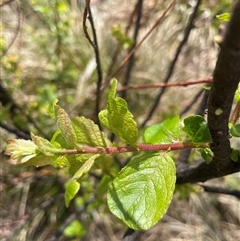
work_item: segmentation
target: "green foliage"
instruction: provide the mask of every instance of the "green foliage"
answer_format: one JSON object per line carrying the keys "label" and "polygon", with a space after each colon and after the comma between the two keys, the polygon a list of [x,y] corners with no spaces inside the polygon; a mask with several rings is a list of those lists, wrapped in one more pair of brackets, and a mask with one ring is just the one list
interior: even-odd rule
{"label": "green foliage", "polygon": [[157,223],[167,210],[171,200],[175,186],[176,176],[175,164],[171,158],[167,153],[155,153],[151,154],[144,154],[133,158],[119,173],[110,186],[108,193],[108,205],[112,213],[125,222],[130,227],[136,230],[147,230]]}
{"label": "green foliage", "polygon": [[64,230],[64,234],[66,237],[73,238],[80,238],[84,236],[86,232],[86,230],[84,226],[77,220],[73,220]]}
{"label": "green foliage", "polygon": [[208,165],[212,160],[213,156],[213,153],[210,148],[202,148],[204,149],[200,149],[199,151],[202,157],[205,161]]}
{"label": "green foliage", "polygon": [[240,84],[239,84],[234,96],[235,101],[238,103],[240,102]]}
{"label": "green foliage", "polygon": [[156,144],[163,143],[171,143],[179,140],[180,130],[180,120],[179,116],[176,115],[163,121],[162,123],[155,124],[147,128],[144,133],[144,139],[146,143]]}
{"label": "green foliage", "polygon": [[231,160],[234,160],[232,161],[237,162],[239,160],[240,156],[240,150],[235,150],[233,149],[231,153]]}
{"label": "green foliage", "polygon": [[65,186],[66,191],[65,192],[65,203],[68,208],[70,203],[70,202],[76,195],[80,188],[80,184],[77,180],[73,179],[72,179],[68,181]]}
{"label": "green foliage", "polygon": [[72,125],[75,132],[78,145],[79,147],[79,144],[83,144],[89,146],[99,146],[106,147],[106,141],[104,135],[100,130],[98,126],[91,120],[84,117],[75,117],[72,121]]}
{"label": "green foliage", "polygon": [[216,18],[225,22],[229,22],[231,18],[231,14],[229,13],[224,13],[217,15]]}
{"label": "green foliage", "polygon": [[[68,207],[79,191],[83,181],[83,177],[91,171],[98,170],[103,175],[98,187],[97,195],[101,204],[103,195],[107,192],[107,200],[110,211],[130,227],[137,230],[147,230],[157,223],[166,212],[171,201],[174,192],[176,179],[176,170],[174,162],[169,154],[172,143],[178,142],[181,144],[185,141],[180,141],[181,124],[179,116],[176,115],[167,119],[162,122],[148,127],[143,134],[146,143],[145,146],[149,146],[152,153],[146,153],[133,157],[119,173],[116,164],[113,160],[112,156],[106,155],[116,153],[121,150],[120,146],[110,142],[100,130],[100,128],[91,120],[84,117],[76,117],[71,119],[63,108],[57,105],[58,100],[53,100],[49,106],[48,112],[50,116],[57,124],[58,128],[54,134],[50,141],[36,135],[31,134],[32,141],[18,140],[9,140],[6,149],[6,154],[11,156],[10,161],[12,164],[33,165],[37,166],[50,165],[56,168],[60,168],[69,167],[69,173],[72,177],[65,183],[65,204]],[[116,96],[117,81],[114,80],[110,89],[107,102],[107,109],[100,112],[99,117],[101,124],[118,136],[121,141],[134,147],[128,150],[139,151],[140,145],[137,144],[138,132],[137,126],[125,100]],[[183,129],[195,148],[205,144],[198,150],[208,164],[212,159],[213,154],[206,144],[212,141],[207,124],[202,116],[190,116],[184,120],[184,125]],[[240,125],[232,125],[231,132],[233,136],[239,137],[239,133]],[[240,151],[233,151],[232,156],[233,160],[237,160]],[[161,144],[170,146],[164,153],[161,148]],[[161,149],[151,149],[155,144]],[[90,187],[89,192],[93,192]]]}
{"label": "green foliage", "polygon": [[123,30],[120,24],[112,26],[111,31],[112,34],[120,44],[123,49],[125,49],[130,48],[133,44],[133,40],[127,36],[126,35],[123,31]]}
{"label": "green foliage", "polygon": [[212,141],[212,140],[207,124],[205,120],[202,116],[191,116],[184,119],[184,125],[185,125],[183,129],[187,134],[189,139],[197,146],[199,146],[203,144],[204,143],[211,143]]}
{"label": "green foliage", "polygon": [[131,113],[128,109],[127,102],[123,99],[119,97],[115,97],[116,93],[117,84],[117,80],[115,78],[112,83],[112,85],[108,95],[107,108],[106,110],[102,110],[99,114],[99,118],[102,125],[118,136],[123,142],[129,144],[133,146],[136,146],[136,144],[138,136],[138,132],[137,125]]}
{"label": "green foliage", "polygon": [[237,125],[231,125],[230,132],[230,134],[234,137],[240,137],[240,124],[235,124]]}

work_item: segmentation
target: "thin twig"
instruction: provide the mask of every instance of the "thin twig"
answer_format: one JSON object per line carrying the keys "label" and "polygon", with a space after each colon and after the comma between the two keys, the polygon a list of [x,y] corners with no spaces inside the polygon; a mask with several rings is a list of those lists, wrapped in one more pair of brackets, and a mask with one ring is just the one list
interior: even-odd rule
{"label": "thin twig", "polygon": [[15,0],[6,0],[8,1],[4,1],[0,4],[0,8],[1,7],[10,3],[14,1]]}
{"label": "thin twig", "polygon": [[47,200],[41,204],[40,205],[39,207],[33,210],[31,214],[28,214],[24,215],[24,216],[19,224],[12,229],[10,233],[5,236],[2,240],[3,241],[7,241],[11,239],[16,233],[20,231],[20,230],[27,222],[31,222],[35,217],[39,211],[44,210],[46,210],[49,206],[53,205],[56,200],[61,199],[64,197],[64,194],[59,194],[57,195],[52,197]]}
{"label": "thin twig", "polygon": [[[97,117],[100,110],[101,91],[102,79],[102,70],[100,58],[98,43],[96,32],[90,6],[90,0],[86,0],[86,5],[84,10],[83,23],[83,28],[85,35],[89,42],[92,46],[94,50],[95,54],[96,61],[97,67],[98,80],[97,83],[96,102],[95,109],[95,117]],[[91,26],[93,36],[93,40],[91,40],[87,30],[86,21],[87,17],[89,21]],[[98,124],[100,124],[98,118],[96,118],[97,125]]]}
{"label": "thin twig", "polygon": [[225,194],[234,196],[240,198],[240,190],[228,189],[220,187],[209,186],[201,184],[197,184],[200,186],[205,190],[203,191],[214,193]]}
{"label": "thin twig", "polygon": [[17,137],[22,138],[28,140],[26,139],[30,139],[30,135],[21,131],[21,130],[16,129],[1,121],[0,122],[0,127],[11,133],[15,134]]}
{"label": "thin twig", "polygon": [[[107,78],[112,79],[111,78],[111,77],[109,78],[110,74],[112,76],[111,74],[114,66],[115,66],[116,62],[117,62],[117,58],[121,49],[121,43],[119,42],[111,58],[112,60],[110,66],[109,66],[107,71],[106,74]],[[130,29],[131,25],[133,22],[133,18],[135,14],[137,9],[137,5],[136,5],[132,12],[130,14],[129,18],[127,22],[127,25],[125,29],[125,35],[127,36],[128,33]],[[106,84],[106,82],[104,86],[105,88]]]}
{"label": "thin twig", "polygon": [[[170,79],[172,75],[178,59],[183,48],[183,47],[187,42],[190,35],[190,33],[194,26],[194,21],[197,15],[197,12],[199,8],[201,1],[202,0],[198,0],[195,7],[194,6],[194,10],[190,18],[187,26],[184,32],[184,36],[178,47],[177,47],[174,59],[172,60],[170,64],[165,78],[164,79],[163,83],[167,83]],[[152,116],[160,102],[161,98],[166,90],[165,87],[161,89],[156,98],[145,119],[141,125],[143,128]]]}
{"label": "thin twig", "polygon": [[204,90],[202,89],[199,91],[198,91],[192,99],[190,103],[186,106],[185,106],[181,112],[180,113],[180,117],[182,116],[190,110],[195,103],[196,105],[196,103],[202,94]]}
{"label": "thin twig", "polygon": [[118,68],[110,77],[106,82],[105,84],[108,84],[112,77],[114,77],[125,65],[129,59],[136,51],[141,45],[150,35],[153,31],[160,23],[169,11],[173,6],[175,4],[176,0],[172,0],[168,5],[161,15],[156,21],[150,29],[144,36],[135,46],[127,55],[122,61]]}
{"label": "thin twig", "polygon": [[[133,35],[133,39],[134,43],[132,47],[129,51],[129,54],[133,48],[134,48],[136,44],[139,31],[140,27],[141,17],[142,19],[142,14],[143,0],[138,0],[136,8],[137,10],[137,18],[135,26],[134,34]],[[131,72],[133,68],[134,64],[134,52],[129,59],[126,68],[125,77],[124,79],[123,86],[127,86],[130,81]],[[125,98],[126,93],[126,89],[124,92],[123,90],[121,97],[124,98]]]}
{"label": "thin twig", "polygon": [[[115,154],[128,152],[149,151],[170,151],[186,149],[199,148],[205,148],[209,146],[208,144],[204,144],[200,146],[197,146],[192,143],[186,142],[177,142],[179,143],[165,144],[139,144],[135,147],[137,148],[131,146],[117,147],[94,147],[86,146],[82,147],[82,146],[78,149],[68,149],[60,150],[58,154],[71,155],[79,154],[94,153]],[[8,156],[11,153],[7,153]]]}
{"label": "thin twig", "polygon": [[[16,0],[15,5],[16,3],[17,13],[17,28],[15,32],[15,34],[11,41],[7,47],[3,52],[1,56],[1,59],[4,55],[5,57],[5,55],[14,43],[16,40],[20,31],[20,25],[21,25],[20,21],[21,23],[20,18],[20,9],[18,4]],[[12,2],[12,0],[4,2],[0,5],[0,7],[1,7]]]}
{"label": "thin twig", "polygon": [[235,124],[240,117],[240,102],[238,102],[235,107],[232,113],[231,114],[230,119],[229,117],[229,122],[233,124]]}
{"label": "thin twig", "polygon": [[201,84],[206,83],[211,83],[212,81],[212,77],[209,77],[205,78],[196,80],[186,81],[181,82],[167,83],[155,83],[140,85],[133,85],[135,84],[125,86],[118,89],[117,92],[121,92],[125,90],[132,89],[144,89],[155,88],[172,87],[176,87],[180,86],[185,87],[189,85]]}
{"label": "thin twig", "polygon": [[58,239],[62,236],[65,229],[74,219],[78,218],[78,217],[81,213],[86,212],[86,210],[87,206],[95,200],[94,196],[92,196],[89,200],[84,203],[84,205],[78,208],[69,216],[65,220],[60,226],[53,236],[51,237],[49,241],[53,241],[60,240]]}

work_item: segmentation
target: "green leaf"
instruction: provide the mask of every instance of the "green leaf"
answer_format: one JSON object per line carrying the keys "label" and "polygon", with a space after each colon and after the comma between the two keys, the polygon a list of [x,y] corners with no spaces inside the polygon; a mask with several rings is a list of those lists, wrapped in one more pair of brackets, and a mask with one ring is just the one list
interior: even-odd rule
{"label": "green leaf", "polygon": [[171,143],[178,140],[180,132],[180,119],[178,115],[176,115],[172,117],[165,120],[161,123],[155,124],[147,128],[144,133],[144,138],[146,143],[156,144],[163,143]]}
{"label": "green leaf", "polygon": [[208,165],[212,160],[213,156],[213,153],[210,148],[203,148],[199,150],[200,153],[202,157],[205,161]]}
{"label": "green leaf", "polygon": [[157,223],[166,212],[172,199],[174,188],[175,188],[176,174],[175,164],[169,155],[165,153],[152,153],[150,154],[145,154],[135,157],[122,169],[114,180],[109,189],[107,198],[108,200],[108,206],[113,214],[124,221],[130,228],[137,230],[148,230]]}
{"label": "green leaf", "polygon": [[101,124],[112,132],[117,136],[124,142],[131,145],[136,147],[136,144],[138,136],[138,132],[137,125],[133,118],[133,116],[129,110],[128,109],[127,102],[123,99],[119,97],[115,97],[116,93],[117,84],[117,80],[115,79],[114,79],[108,95],[107,109],[102,111],[99,113],[99,117]]}
{"label": "green leaf", "polygon": [[27,162],[34,157],[40,152],[38,148],[33,141],[28,140],[16,139],[8,139],[7,142],[7,144],[5,148],[5,154],[9,156],[10,156],[9,162],[12,164],[16,165],[25,163]]}
{"label": "green leaf", "polygon": [[39,167],[48,165],[52,165],[52,164],[56,158],[56,156],[48,156],[41,154],[39,154],[35,156],[28,160],[27,162],[23,163],[23,166],[34,166]]}
{"label": "green leaf", "polygon": [[47,156],[55,156],[53,155],[58,154],[62,153],[63,149],[56,148],[53,144],[46,139],[40,137],[31,133],[31,138],[35,144],[36,146],[37,144],[37,146],[41,152]]}
{"label": "green leaf", "polygon": [[72,126],[71,121],[68,115],[60,106],[56,105],[54,106],[55,114],[58,126],[62,134],[62,135],[68,144],[74,147],[76,146],[76,140],[74,130]]}
{"label": "green leaf", "polygon": [[76,140],[78,144],[83,144],[89,146],[96,146],[105,147],[106,145],[104,134],[100,131],[99,127],[91,120],[84,117],[75,117],[72,121],[72,125],[74,130],[76,134]]}
{"label": "green leaf", "polygon": [[240,124],[235,124],[237,125],[232,125],[232,127],[230,129],[230,134],[235,137],[240,137]]}
{"label": "green leaf", "polygon": [[89,171],[93,165],[96,158],[97,158],[101,155],[100,154],[96,154],[92,156],[85,162],[83,164],[79,169],[74,175],[72,179],[78,179],[82,178],[82,176],[89,172]]}
{"label": "green leaf", "polygon": [[232,161],[237,162],[238,160],[239,158],[240,160],[240,150],[232,150],[231,155],[231,160],[234,160]]}
{"label": "green leaf", "polygon": [[240,102],[240,84],[239,84],[234,96],[234,100],[238,103]]}
{"label": "green leaf", "polygon": [[184,119],[184,125],[185,125],[183,129],[187,134],[190,140],[197,146],[199,146],[204,143],[211,143],[212,141],[211,135],[210,134],[209,129],[205,120],[202,116],[194,115],[196,116],[191,116]]}
{"label": "green leaf", "polygon": [[65,236],[70,238],[73,237],[77,237],[79,238],[84,236],[86,232],[86,230],[84,226],[77,220],[76,219],[72,221],[64,230],[64,234]]}
{"label": "green leaf", "polygon": [[223,20],[225,22],[229,22],[231,18],[231,14],[229,13],[221,13],[223,14],[216,15],[216,18],[220,20]]}
{"label": "green leaf", "polygon": [[51,118],[55,120],[56,120],[55,111],[55,106],[58,102],[58,99],[53,99],[49,105],[48,108],[48,113]]}
{"label": "green leaf", "polygon": [[59,101],[56,99],[54,99],[50,104],[48,108],[48,113],[52,119],[53,119],[56,121],[59,128],[61,132],[63,137],[69,146],[70,145],[71,147],[75,147],[76,143],[76,139],[75,137],[76,135],[72,126],[71,121],[68,115],[60,106],[56,104]]}
{"label": "green leaf", "polygon": [[125,34],[123,29],[121,25],[119,24],[115,25],[114,24],[111,28],[111,32],[112,34],[121,45],[122,48],[125,49],[129,48],[133,45],[134,41]]}
{"label": "green leaf", "polygon": [[70,202],[75,196],[78,192],[80,188],[80,183],[78,181],[71,179],[66,183],[65,187],[66,191],[65,192],[65,203],[66,207],[69,207]]}

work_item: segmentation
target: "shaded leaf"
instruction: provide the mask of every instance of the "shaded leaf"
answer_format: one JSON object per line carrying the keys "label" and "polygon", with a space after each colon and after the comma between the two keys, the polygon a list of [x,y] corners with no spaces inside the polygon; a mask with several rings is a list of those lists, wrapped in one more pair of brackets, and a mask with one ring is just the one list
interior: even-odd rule
{"label": "shaded leaf", "polygon": [[159,154],[146,154],[135,157],[121,170],[110,186],[108,193],[108,205],[112,213],[122,220],[131,228],[137,230],[148,230],[157,223],[166,212],[171,201],[174,189],[175,188],[176,174],[175,164],[169,155],[165,153]]}
{"label": "shaded leaf", "polygon": [[232,125],[230,129],[230,134],[235,137],[240,137],[240,124],[235,124],[237,125]]}
{"label": "shaded leaf", "polygon": [[212,160],[213,156],[213,153],[210,148],[201,148],[199,151],[202,157],[205,161],[208,165]]}

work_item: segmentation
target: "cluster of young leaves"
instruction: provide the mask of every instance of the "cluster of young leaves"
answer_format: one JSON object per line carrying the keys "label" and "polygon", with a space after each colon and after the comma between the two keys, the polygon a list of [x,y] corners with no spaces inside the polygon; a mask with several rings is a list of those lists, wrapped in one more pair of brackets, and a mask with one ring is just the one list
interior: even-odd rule
{"label": "cluster of young leaves", "polygon": [[[162,144],[169,144],[169,150],[165,151],[158,151],[156,150],[133,156],[127,164],[115,177],[109,187],[107,195],[107,201],[109,208],[113,214],[122,220],[131,228],[137,230],[147,230],[157,223],[166,212],[171,201],[174,192],[176,179],[176,171],[175,164],[170,154],[172,143],[181,142],[180,136],[187,136],[187,141],[192,143],[194,148],[203,147],[204,144],[212,142],[208,127],[203,117],[199,116],[193,116],[189,117],[184,120],[184,128],[181,130],[181,122],[179,116],[176,115],[167,119],[161,123],[150,126],[145,130],[143,136],[146,145],[152,146]],[[32,165],[38,166],[51,165],[57,168],[70,167],[72,176],[66,184],[65,202],[68,207],[70,202],[75,197],[79,190],[83,176],[89,172],[96,162],[101,165],[102,158],[108,154],[107,150],[111,148],[118,148],[115,143],[111,143],[105,135],[93,121],[84,117],[76,117],[71,120],[66,112],[58,104],[56,99],[50,105],[48,110],[50,117],[56,121],[58,128],[50,141],[41,137],[31,134],[32,141],[20,140],[9,140],[6,149],[6,153],[11,156],[10,161],[13,164]],[[102,125],[113,133],[119,138],[121,142],[131,146],[133,150],[138,151],[140,146],[137,144],[138,136],[138,128],[125,100],[116,96],[117,80],[113,80],[108,96],[107,108],[99,113],[99,119]],[[212,155],[210,149],[206,148],[202,148],[202,155],[209,163]],[[94,150],[93,152],[85,150]]]}

